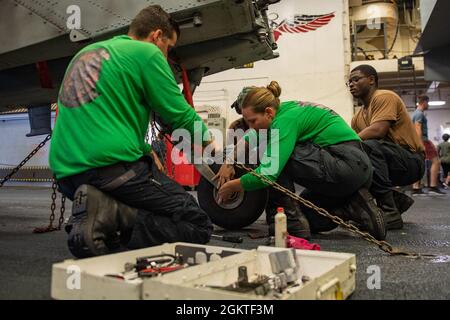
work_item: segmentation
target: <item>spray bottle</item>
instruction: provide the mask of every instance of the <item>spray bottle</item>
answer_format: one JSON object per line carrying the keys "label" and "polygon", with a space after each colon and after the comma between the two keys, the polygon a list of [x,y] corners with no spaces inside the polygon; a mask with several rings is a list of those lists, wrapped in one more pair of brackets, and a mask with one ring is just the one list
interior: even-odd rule
{"label": "spray bottle", "polygon": [[277,208],[277,213],[274,218],[275,220],[275,246],[278,247],[286,248],[287,236],[287,218],[284,212],[284,208]]}

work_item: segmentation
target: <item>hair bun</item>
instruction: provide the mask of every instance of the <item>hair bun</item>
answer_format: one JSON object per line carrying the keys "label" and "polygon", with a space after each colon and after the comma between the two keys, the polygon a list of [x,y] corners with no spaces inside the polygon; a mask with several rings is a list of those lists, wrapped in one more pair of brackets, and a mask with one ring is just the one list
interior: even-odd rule
{"label": "hair bun", "polygon": [[280,86],[277,81],[272,81],[267,87],[267,88],[275,97],[276,98],[280,97],[282,91]]}

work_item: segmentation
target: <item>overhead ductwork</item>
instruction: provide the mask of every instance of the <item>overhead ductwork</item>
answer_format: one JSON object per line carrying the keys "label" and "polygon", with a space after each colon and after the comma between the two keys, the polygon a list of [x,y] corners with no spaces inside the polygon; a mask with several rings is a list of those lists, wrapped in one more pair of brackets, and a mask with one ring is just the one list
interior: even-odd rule
{"label": "overhead ductwork", "polygon": [[361,1],[362,5],[359,5],[352,7],[352,15],[351,17],[354,28],[354,35],[358,42],[357,46],[365,52],[371,52],[373,56],[377,51],[386,56],[392,48],[398,34],[399,18],[398,8],[396,3],[392,1],[372,1]]}
{"label": "overhead ductwork", "polygon": [[397,5],[391,2],[369,1],[363,1],[363,5],[359,6],[353,7],[352,20],[355,22],[362,23],[370,21],[372,23],[373,19],[383,23],[385,22],[396,26],[398,22],[398,12]]}

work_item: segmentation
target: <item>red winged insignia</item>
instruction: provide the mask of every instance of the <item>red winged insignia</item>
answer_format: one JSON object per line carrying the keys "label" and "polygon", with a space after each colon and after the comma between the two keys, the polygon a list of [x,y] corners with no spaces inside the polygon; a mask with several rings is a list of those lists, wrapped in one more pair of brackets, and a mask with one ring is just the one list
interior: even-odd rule
{"label": "red winged insignia", "polygon": [[333,13],[321,15],[296,15],[292,18],[283,20],[280,24],[274,22],[274,32],[275,40],[278,41],[279,37],[284,33],[304,33],[317,30],[317,29],[326,25],[335,17],[334,11]]}

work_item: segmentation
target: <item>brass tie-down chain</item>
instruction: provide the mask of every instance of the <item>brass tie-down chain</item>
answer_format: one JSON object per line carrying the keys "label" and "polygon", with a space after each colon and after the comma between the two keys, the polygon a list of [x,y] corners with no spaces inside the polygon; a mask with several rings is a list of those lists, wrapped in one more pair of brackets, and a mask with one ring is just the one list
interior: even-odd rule
{"label": "brass tie-down chain", "polygon": [[367,241],[378,246],[383,251],[393,256],[402,256],[415,259],[424,258],[434,258],[438,255],[430,254],[424,254],[402,251],[394,248],[392,245],[385,241],[380,241],[376,239],[368,233],[360,230],[355,226],[346,222],[342,219],[329,213],[328,211],[315,205],[311,202],[301,197],[295,193],[262,175],[249,168],[242,164],[235,162],[235,166],[248,172],[252,175],[259,178],[265,183],[276,189],[307,207],[314,210],[321,215],[330,219],[335,223],[354,233],[359,235]]}

